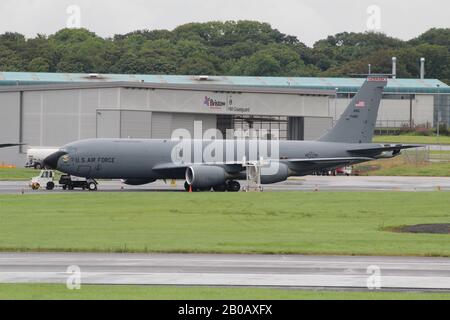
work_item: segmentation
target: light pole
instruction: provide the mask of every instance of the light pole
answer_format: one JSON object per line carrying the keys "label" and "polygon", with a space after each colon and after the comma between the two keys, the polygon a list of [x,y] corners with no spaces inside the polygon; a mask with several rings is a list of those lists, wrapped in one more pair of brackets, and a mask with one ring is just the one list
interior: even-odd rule
{"label": "light pole", "polygon": [[334,120],[334,125],[336,124],[337,118],[337,106],[338,92],[339,88],[336,87],[335,90],[336,90],[335,103],[335,109],[334,107],[335,111]]}
{"label": "light pole", "polygon": [[439,138],[440,132],[440,84],[437,84],[437,142],[439,146],[440,144]]}

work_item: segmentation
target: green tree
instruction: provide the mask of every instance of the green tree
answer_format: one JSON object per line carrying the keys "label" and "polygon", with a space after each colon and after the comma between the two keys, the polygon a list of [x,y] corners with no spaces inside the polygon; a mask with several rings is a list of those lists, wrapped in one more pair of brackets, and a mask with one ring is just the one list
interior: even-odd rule
{"label": "green tree", "polygon": [[24,63],[20,56],[15,52],[9,49],[3,45],[0,45],[0,70],[3,71],[19,71],[24,70]]}
{"label": "green tree", "polygon": [[239,60],[235,67],[231,69],[230,73],[233,75],[258,76],[276,76],[280,74],[281,67],[279,63],[273,56],[266,52],[258,52],[253,55],[249,57],[245,57]]}
{"label": "green tree", "polygon": [[122,35],[116,35],[112,38],[103,38],[86,29],[63,29],[48,37],[40,34],[33,38],[27,39],[19,33],[9,32],[0,35],[0,71],[26,71],[123,73],[236,75],[261,76],[347,76],[353,73],[366,73],[370,62],[373,72],[387,73],[391,72],[391,56],[398,56],[398,77],[419,77],[419,60],[423,55],[427,60],[426,69],[428,78],[450,79],[450,29],[440,29],[434,28],[409,41],[404,41],[379,33],[339,33],[318,41],[311,48],[300,42],[297,37],[285,34],[265,23],[244,20],[223,22],[215,21],[204,23],[189,23],[178,27],[173,30],[138,30]]}
{"label": "green tree", "polygon": [[49,72],[50,70],[50,66],[48,62],[45,58],[41,57],[37,57],[39,58],[34,58],[28,65],[28,71],[35,72]]}
{"label": "green tree", "polygon": [[432,28],[418,37],[408,42],[413,45],[426,44],[438,45],[446,47],[450,50],[450,28]]}

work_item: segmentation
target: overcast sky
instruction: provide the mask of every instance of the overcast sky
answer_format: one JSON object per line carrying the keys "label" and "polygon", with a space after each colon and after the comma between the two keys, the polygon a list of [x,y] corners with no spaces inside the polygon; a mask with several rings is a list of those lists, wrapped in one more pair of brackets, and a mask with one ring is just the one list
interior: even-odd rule
{"label": "overcast sky", "polygon": [[[125,33],[139,29],[171,29],[186,22],[202,22],[216,20],[234,20],[247,19],[267,22],[284,33],[295,35],[303,42],[309,45],[329,35],[345,31],[363,32],[371,28],[402,39],[410,39],[433,27],[450,27],[450,0],[444,0],[277,0],[105,0],[0,0],[0,33],[7,31],[14,31],[22,33],[29,37],[33,37],[38,33],[51,34],[68,25],[76,25],[80,19],[82,26],[102,36],[111,36],[118,33]],[[81,11],[78,20],[77,7]]]}

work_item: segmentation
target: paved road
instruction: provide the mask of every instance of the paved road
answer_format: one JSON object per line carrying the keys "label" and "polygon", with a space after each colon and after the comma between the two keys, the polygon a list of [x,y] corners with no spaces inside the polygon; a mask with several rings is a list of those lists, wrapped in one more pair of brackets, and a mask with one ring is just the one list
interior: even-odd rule
{"label": "paved road", "polygon": [[[436,177],[343,177],[341,176],[335,177],[308,176],[300,178],[290,179],[284,182],[276,184],[263,186],[265,191],[434,191],[438,190],[445,191],[450,191],[450,178]],[[127,186],[118,181],[101,181],[99,187],[99,191],[108,191],[112,192],[127,191],[184,191],[183,186],[183,181],[177,181],[177,185],[173,186],[169,183],[166,184],[162,181],[158,181],[152,184],[141,186]],[[0,181],[0,194],[15,194],[23,192],[30,194],[69,192],[74,191],[64,191],[60,188],[49,192],[44,190],[32,191],[27,182],[13,181]],[[242,181],[242,186],[246,183]]]}
{"label": "paved road", "polygon": [[113,254],[79,253],[0,253],[0,283],[13,283],[35,282],[44,283],[66,283],[69,274],[67,270],[68,266],[77,265],[81,270],[81,282],[85,284],[137,284],[160,285],[201,285],[218,286],[311,287],[348,289],[367,288],[367,283],[371,268],[380,267],[380,284],[383,289],[408,290],[450,290],[450,259],[444,258],[380,257],[313,256],[285,255],[236,255],[202,254]]}

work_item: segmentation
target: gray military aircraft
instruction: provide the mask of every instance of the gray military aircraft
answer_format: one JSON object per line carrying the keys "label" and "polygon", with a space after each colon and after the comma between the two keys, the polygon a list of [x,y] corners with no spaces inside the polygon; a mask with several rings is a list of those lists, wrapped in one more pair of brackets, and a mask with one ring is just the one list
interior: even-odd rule
{"label": "gray military aircraft", "polygon": [[[248,139],[214,140],[180,140],[169,139],[165,140],[143,139],[90,139],[75,142],[64,146],[58,151],[45,159],[44,163],[49,167],[73,175],[94,179],[98,178],[119,179],[130,185],[141,185],[153,182],[159,179],[185,179],[185,188],[203,191],[209,190],[220,191],[240,191],[240,185],[236,180],[245,179],[245,164],[242,159],[258,159],[262,157],[258,148],[256,154],[251,155],[251,143]],[[382,158],[391,158],[399,155],[403,149],[418,147],[414,145],[388,145],[371,143],[383,90],[387,83],[387,77],[371,75],[367,79],[333,128],[316,141],[278,141],[278,150],[267,155],[265,161],[276,166],[276,170],[261,170],[261,184],[268,184],[280,182],[291,176],[304,176],[315,172],[334,169]],[[204,152],[214,144],[220,145],[219,150],[224,160],[209,161],[202,157],[195,159],[195,149]],[[190,156],[180,161],[174,160],[174,154],[183,157],[184,150],[178,150],[180,144],[190,147]]]}

